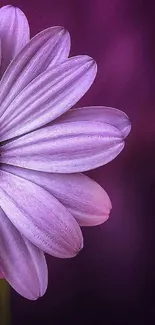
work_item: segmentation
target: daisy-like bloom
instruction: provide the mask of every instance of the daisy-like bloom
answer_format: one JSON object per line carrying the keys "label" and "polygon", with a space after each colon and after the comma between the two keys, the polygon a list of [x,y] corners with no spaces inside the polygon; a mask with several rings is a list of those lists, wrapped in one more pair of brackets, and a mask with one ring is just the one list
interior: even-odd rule
{"label": "daisy-like bloom", "polygon": [[127,115],[117,109],[104,107],[94,107],[72,108],[77,101],[85,94],[92,84],[96,75],[96,64],[93,59],[85,55],[68,58],[70,49],[70,38],[68,32],[61,27],[53,27],[42,31],[30,40],[29,26],[26,18],[20,9],[9,6],[0,8],[1,69],[0,96],[0,273],[18,293],[27,298],[34,300],[45,293],[48,281],[47,268],[44,252],[60,258],[69,258],[75,256],[83,246],[83,239],[80,226],[89,226],[98,225],[107,220],[111,207],[111,203],[107,194],[96,182],[81,173],[96,168],[109,162],[121,152],[124,146],[124,140],[130,130],[130,123]]}

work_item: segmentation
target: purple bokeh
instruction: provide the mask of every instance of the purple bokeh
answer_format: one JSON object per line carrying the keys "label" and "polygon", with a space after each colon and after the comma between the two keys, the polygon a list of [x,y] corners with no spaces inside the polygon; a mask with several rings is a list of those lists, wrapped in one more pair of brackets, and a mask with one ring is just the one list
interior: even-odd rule
{"label": "purple bokeh", "polygon": [[[41,0],[33,1],[21,0],[13,1],[8,3],[19,7],[26,13],[30,24],[32,36],[43,29],[55,25],[62,25],[70,32],[72,43],[71,55],[80,54],[89,54],[98,62],[98,74],[93,86],[78,105],[104,105],[116,107],[126,112],[129,116],[132,123],[132,130],[127,140],[125,149],[117,158],[106,166],[93,171],[86,174],[96,180],[108,192],[113,204],[113,208],[109,221],[101,226],[83,229],[85,244],[83,251],[76,258],[69,260],[62,260],[48,257],[49,273],[49,287],[46,295],[36,303],[25,300],[12,291],[12,308],[14,320],[13,324],[34,324],[38,321],[43,324],[104,324],[108,325],[119,324],[125,325],[130,324],[154,324],[155,318],[155,198],[155,92],[155,41],[154,33],[155,27],[155,5],[153,1],[113,0]],[[1,6],[9,2],[0,1]]]}

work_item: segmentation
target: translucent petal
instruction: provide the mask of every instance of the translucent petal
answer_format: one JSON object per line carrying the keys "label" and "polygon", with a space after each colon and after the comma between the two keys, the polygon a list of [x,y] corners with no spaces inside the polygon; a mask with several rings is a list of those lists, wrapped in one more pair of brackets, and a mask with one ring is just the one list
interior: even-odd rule
{"label": "translucent petal", "polygon": [[47,267],[44,255],[41,251],[20,234],[19,232],[7,217],[0,207],[0,225],[1,223],[0,232],[0,268],[3,276],[17,292],[26,298],[30,299],[35,300],[44,294],[46,290],[48,280]]}
{"label": "translucent petal", "polygon": [[0,88],[0,116],[4,113],[9,105],[13,100],[28,84],[45,70],[48,68],[50,68],[57,63],[64,61],[68,57],[70,49],[70,37],[68,32],[61,27],[51,27],[41,32],[33,37],[30,41],[18,55],[10,64],[1,81]]}
{"label": "translucent petal", "polygon": [[104,222],[108,219],[111,208],[111,202],[105,190],[94,181],[88,177],[80,173],[68,174],[57,174],[41,172],[25,169],[3,164],[1,164],[2,171],[4,170],[29,180],[39,185],[45,189],[60,201],[71,213],[76,219],[80,226],[91,226],[98,225]]}
{"label": "translucent petal", "polygon": [[29,41],[30,37],[29,25],[26,17],[22,11],[18,8],[10,5],[6,5],[0,9],[0,35],[2,43],[2,59],[0,73],[2,77],[2,75],[10,63],[16,56],[26,44]]}
{"label": "translucent petal", "polygon": [[45,190],[33,183],[17,176],[8,173],[1,170],[0,173],[0,205],[7,216],[14,225],[26,238],[43,251],[54,256],[62,258],[66,258],[75,256],[83,246],[83,240],[81,231],[76,221],[65,207],[55,198]]}
{"label": "translucent petal", "polygon": [[92,121],[91,123],[88,121],[84,121],[80,122],[60,123],[40,129],[4,145],[1,148],[0,162],[12,165],[36,170],[41,171],[57,173],[68,173],[81,172],[93,169],[103,165],[114,159],[122,150],[124,146],[124,142],[122,134],[117,128],[105,123]]}
{"label": "translucent petal", "polygon": [[54,122],[60,123],[58,122],[62,122],[83,121],[100,121],[111,125],[115,127],[121,131],[125,139],[129,133],[131,129],[131,124],[128,117],[125,113],[120,110],[114,108],[102,106],[89,106],[91,107],[74,108],[70,110],[64,114]]}

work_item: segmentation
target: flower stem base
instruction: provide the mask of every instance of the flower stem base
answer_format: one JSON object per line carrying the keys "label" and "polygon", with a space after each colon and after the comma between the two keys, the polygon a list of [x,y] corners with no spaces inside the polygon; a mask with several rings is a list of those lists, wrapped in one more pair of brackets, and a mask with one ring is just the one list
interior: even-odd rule
{"label": "flower stem base", "polygon": [[9,325],[10,323],[10,288],[8,283],[4,279],[0,279],[0,325]]}

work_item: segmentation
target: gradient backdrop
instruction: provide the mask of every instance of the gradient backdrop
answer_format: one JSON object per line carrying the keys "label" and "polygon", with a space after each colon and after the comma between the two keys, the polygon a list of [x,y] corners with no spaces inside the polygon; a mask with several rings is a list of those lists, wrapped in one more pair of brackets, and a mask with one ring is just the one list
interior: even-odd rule
{"label": "gradient backdrop", "polygon": [[113,204],[113,209],[109,220],[101,226],[83,229],[85,244],[83,251],[74,259],[64,260],[48,257],[49,273],[49,286],[46,295],[36,302],[27,301],[18,295],[12,290],[11,296],[13,320],[12,324],[16,325],[25,324],[61,325],[68,324],[121,325],[136,324],[151,325],[155,323],[155,168],[155,86],[155,1],[129,0],[10,0],[9,3],[5,1],[0,1],[0,5],[10,4],[20,7],[26,14],[30,23],[32,36],[49,26],[61,25],[70,31],[72,42],[72,55],[79,54],[89,54],[98,62],[98,74],[94,84],[84,98],[80,101],[79,105],[104,105],[116,107],[126,112],[130,117],[132,124],[132,131],[127,140],[125,149],[114,161],[103,167],[88,173],[87,174],[103,186],[110,196]]}

